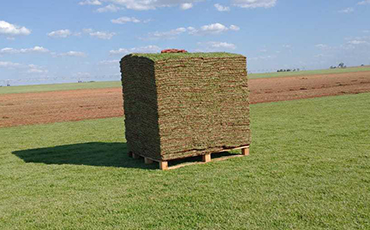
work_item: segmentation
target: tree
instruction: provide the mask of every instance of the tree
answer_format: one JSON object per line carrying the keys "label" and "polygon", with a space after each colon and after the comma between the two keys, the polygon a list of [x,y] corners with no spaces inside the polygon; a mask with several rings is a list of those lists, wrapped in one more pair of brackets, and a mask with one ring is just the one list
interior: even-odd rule
{"label": "tree", "polygon": [[343,62],[339,64],[338,67],[340,68],[344,68],[344,63]]}

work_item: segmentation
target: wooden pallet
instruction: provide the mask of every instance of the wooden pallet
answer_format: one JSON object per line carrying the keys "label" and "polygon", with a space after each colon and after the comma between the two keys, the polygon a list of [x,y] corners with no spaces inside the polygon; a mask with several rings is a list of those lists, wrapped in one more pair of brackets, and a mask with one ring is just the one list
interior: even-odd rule
{"label": "wooden pallet", "polygon": [[[204,164],[212,161],[211,154],[212,153],[208,154],[202,156],[202,161],[200,162],[192,162],[184,163],[169,167],[168,165],[168,161],[163,161],[150,158],[135,153],[129,152],[128,155],[133,158],[137,159],[141,157],[145,159],[144,160],[145,164],[151,164],[155,162],[159,163],[159,168],[162,170],[169,170],[176,169],[187,166],[191,165],[200,164]],[[213,159],[213,161],[221,161],[226,160],[231,158],[247,156],[249,155],[249,146],[241,146],[243,147],[234,148],[225,150],[225,151],[240,150],[241,150],[241,154],[239,155],[233,155],[221,157]]]}

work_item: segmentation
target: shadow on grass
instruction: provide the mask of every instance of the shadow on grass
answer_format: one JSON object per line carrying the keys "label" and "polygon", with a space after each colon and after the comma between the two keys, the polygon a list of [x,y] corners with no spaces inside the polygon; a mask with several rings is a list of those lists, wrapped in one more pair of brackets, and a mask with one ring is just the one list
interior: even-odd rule
{"label": "shadow on grass", "polygon": [[115,167],[134,168],[151,169],[156,169],[159,165],[145,165],[140,159],[133,159],[128,157],[127,143],[113,143],[92,142],[86,143],[67,145],[46,148],[32,149],[12,152],[27,163],[38,163],[62,165],[66,164],[75,165],[84,165],[94,166]]}
{"label": "shadow on grass", "polygon": [[[152,169],[158,169],[158,164],[154,163],[149,165],[144,164],[143,159],[133,159],[128,156],[127,143],[113,143],[91,142],[89,143],[85,143],[44,148],[15,151],[12,153],[27,163],[38,163],[62,165],[87,165],[92,166],[115,167],[131,168]],[[200,162],[203,157],[200,156],[196,157],[191,157],[183,159],[169,161],[169,166],[192,162]],[[233,153],[225,152],[220,153],[211,154],[213,159],[226,156],[234,155]]]}

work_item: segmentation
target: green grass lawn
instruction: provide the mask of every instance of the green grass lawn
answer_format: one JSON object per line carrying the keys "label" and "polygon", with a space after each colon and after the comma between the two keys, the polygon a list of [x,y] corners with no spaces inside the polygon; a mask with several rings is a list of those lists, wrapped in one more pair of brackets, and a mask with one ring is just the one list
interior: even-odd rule
{"label": "green grass lawn", "polygon": [[[4,87],[0,87],[0,94],[20,93],[44,92],[51,91],[68,90],[85,89],[108,88],[121,87],[121,83],[118,81],[110,81],[108,82],[102,82],[80,83],[73,83],[55,84],[33,85],[18,86]],[[294,72],[282,72],[251,74],[248,75],[250,79],[263,78],[297,76],[295,77],[304,76],[314,75],[321,74],[329,74],[346,73],[357,72],[370,71],[370,66],[364,67],[352,67],[344,69],[337,69],[317,70]],[[179,55],[177,54],[166,54],[169,55]]]}
{"label": "green grass lawn", "polygon": [[370,94],[353,95],[251,105],[253,140],[251,156],[206,164],[190,166],[171,171],[156,170],[157,165],[146,166],[142,161],[128,158],[123,129],[123,118],[104,119],[7,128],[0,128],[0,229],[142,229],[147,228],[166,229],[370,229]]}

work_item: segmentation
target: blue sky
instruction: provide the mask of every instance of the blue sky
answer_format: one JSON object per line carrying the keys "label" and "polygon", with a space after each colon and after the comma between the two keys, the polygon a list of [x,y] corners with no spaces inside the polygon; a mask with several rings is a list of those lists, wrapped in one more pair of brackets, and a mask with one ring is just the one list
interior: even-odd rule
{"label": "blue sky", "polygon": [[244,54],[248,59],[248,71],[253,72],[275,71],[281,68],[322,69],[343,62],[349,66],[364,64],[370,64],[370,0],[215,0],[66,0],[60,1],[38,0],[14,0],[0,2],[0,85],[9,80],[14,84],[61,82],[74,82],[78,80],[108,80],[119,79],[119,59],[129,52],[158,52],[162,49],[169,48],[185,49],[191,52],[206,52],[223,51]]}

